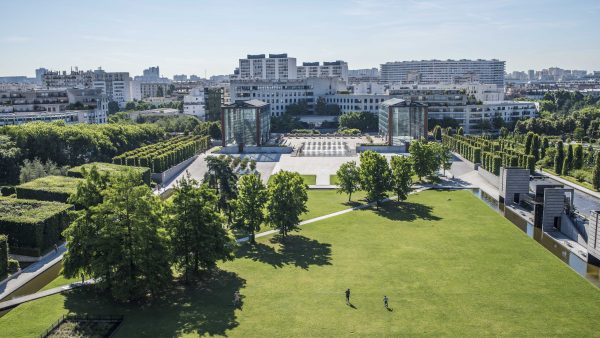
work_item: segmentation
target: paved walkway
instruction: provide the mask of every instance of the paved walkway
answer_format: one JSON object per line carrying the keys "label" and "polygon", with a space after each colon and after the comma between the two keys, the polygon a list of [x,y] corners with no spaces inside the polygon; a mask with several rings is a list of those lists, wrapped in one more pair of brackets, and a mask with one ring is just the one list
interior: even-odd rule
{"label": "paved walkway", "polygon": [[19,275],[0,284],[0,301],[42,273],[49,268],[61,261],[66,250],[65,244],[62,244],[57,251],[52,251],[38,261],[30,265],[22,271]]}
{"label": "paved walkway", "polygon": [[541,171],[536,169],[536,172],[543,175],[551,178],[563,184],[574,188],[589,195],[600,199],[600,193],[584,187],[575,183],[571,182],[560,177],[549,173],[544,171]]}
{"label": "paved walkway", "polygon": [[56,294],[71,290],[85,285],[93,284],[94,280],[91,279],[84,282],[77,282],[70,284],[46,290],[32,294],[20,297],[15,298],[8,301],[0,302],[0,311],[7,310],[17,306],[23,303]]}

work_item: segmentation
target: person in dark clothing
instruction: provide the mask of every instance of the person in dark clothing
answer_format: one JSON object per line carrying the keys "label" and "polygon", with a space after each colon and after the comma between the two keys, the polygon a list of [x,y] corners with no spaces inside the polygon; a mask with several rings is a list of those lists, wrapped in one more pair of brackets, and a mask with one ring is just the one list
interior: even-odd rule
{"label": "person in dark clothing", "polygon": [[346,304],[349,305],[350,303],[350,289],[347,289],[345,292]]}

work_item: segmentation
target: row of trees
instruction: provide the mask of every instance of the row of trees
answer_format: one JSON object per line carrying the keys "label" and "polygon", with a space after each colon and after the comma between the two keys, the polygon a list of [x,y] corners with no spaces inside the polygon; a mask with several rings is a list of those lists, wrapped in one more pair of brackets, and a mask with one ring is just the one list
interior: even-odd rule
{"label": "row of trees", "polygon": [[449,149],[438,143],[426,143],[421,140],[410,144],[410,157],[402,156],[392,156],[389,164],[384,155],[371,151],[367,151],[360,154],[360,166],[353,161],[342,164],[337,172],[338,183],[339,187],[338,192],[348,194],[349,201],[353,193],[360,190],[366,191],[368,201],[377,202],[378,207],[381,200],[387,197],[390,190],[397,195],[399,201],[406,199],[411,188],[413,175],[417,176],[420,181],[424,176],[434,181],[437,177],[437,172],[440,168],[449,169],[451,162],[451,156]]}
{"label": "row of trees", "polygon": [[[254,243],[254,234],[264,222],[281,231],[283,238],[299,224],[299,216],[306,211],[307,192],[300,174],[283,171],[274,175],[268,186],[263,184],[258,174],[243,175],[238,181],[236,174],[217,175],[214,180],[201,184],[188,176],[179,181],[171,198],[165,202],[153,194],[149,187],[143,184],[139,175],[133,171],[107,176],[92,167],[91,171],[83,173],[85,178],[69,201],[82,207],[74,213],[74,221],[65,231],[68,251],[65,256],[64,273],[67,277],[87,276],[95,279],[98,287],[121,302],[159,295],[173,278],[172,267],[187,281],[205,271],[210,272],[215,268],[218,261],[233,259],[236,244],[231,230],[236,228],[248,232]],[[226,170],[229,166],[225,160],[218,158],[211,166],[226,165],[218,170]],[[227,210],[223,210],[223,202],[227,206]]]}
{"label": "row of trees", "polygon": [[378,119],[377,115],[367,112],[347,112],[349,113],[342,114],[339,118],[339,124],[340,128],[357,129],[363,132],[372,132],[378,130]]}

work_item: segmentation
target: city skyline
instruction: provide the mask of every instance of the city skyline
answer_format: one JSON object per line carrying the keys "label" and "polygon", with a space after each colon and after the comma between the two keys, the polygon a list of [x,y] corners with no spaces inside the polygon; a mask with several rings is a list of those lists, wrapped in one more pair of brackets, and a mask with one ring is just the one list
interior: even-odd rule
{"label": "city skyline", "polygon": [[249,54],[272,53],[287,53],[300,62],[345,60],[351,69],[379,67],[383,63],[395,61],[437,59],[498,59],[506,61],[507,72],[558,67],[567,69],[600,70],[600,38],[596,33],[600,25],[595,19],[600,12],[600,5],[592,1],[578,1],[569,3],[534,1],[525,3],[510,0],[480,3],[472,1],[380,1],[358,0],[349,2],[334,1],[323,3],[312,1],[285,3],[265,0],[251,3],[231,1],[171,1],[167,8],[160,2],[111,1],[98,3],[24,1],[6,3],[5,9],[12,14],[0,23],[0,43],[3,47],[0,65],[0,76],[34,75],[34,69],[40,67],[56,70],[68,70],[75,66],[85,70],[99,67],[112,71],[127,71],[133,77],[149,66],[159,65],[163,76],[182,74],[206,76],[232,73],[239,60]]}

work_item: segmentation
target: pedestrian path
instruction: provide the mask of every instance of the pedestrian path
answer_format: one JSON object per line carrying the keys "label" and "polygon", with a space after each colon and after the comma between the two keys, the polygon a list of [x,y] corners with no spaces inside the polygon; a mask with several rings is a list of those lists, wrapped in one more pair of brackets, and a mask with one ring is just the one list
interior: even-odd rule
{"label": "pedestrian path", "polygon": [[[299,225],[300,226],[316,222],[333,217],[357,210],[367,208],[376,204],[376,202],[372,202],[370,203],[339,211],[321,216],[300,222]],[[255,235],[255,238],[276,234],[279,230],[274,229],[268,231],[262,232]],[[430,189],[427,187],[418,187],[409,194],[417,193],[425,190]],[[250,237],[245,237],[237,239],[237,243],[241,243],[249,241]],[[385,199],[381,202],[386,202],[396,198],[393,196]]]}
{"label": "pedestrian path", "polygon": [[77,282],[62,286],[46,290],[32,294],[19,297],[4,302],[0,302],[0,311],[7,310],[17,306],[23,303],[38,299],[67,291],[86,285],[93,284],[94,280],[90,279],[90,280],[83,282]]}
{"label": "pedestrian path", "polygon": [[0,301],[48,269],[61,261],[66,250],[64,242],[58,249],[52,251],[38,261],[30,265],[26,268],[22,270],[20,274],[12,278],[7,279],[0,284]]}

